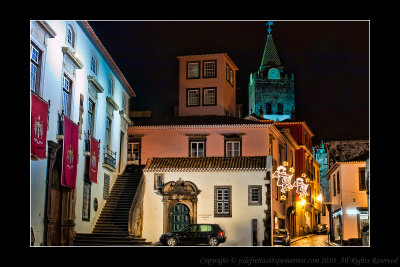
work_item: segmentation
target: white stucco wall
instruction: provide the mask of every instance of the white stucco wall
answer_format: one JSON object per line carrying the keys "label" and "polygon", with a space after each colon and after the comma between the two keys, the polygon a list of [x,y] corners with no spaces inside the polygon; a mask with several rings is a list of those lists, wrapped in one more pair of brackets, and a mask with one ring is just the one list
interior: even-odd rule
{"label": "white stucco wall", "polygon": [[[113,74],[115,84],[113,100],[123,109],[122,98],[123,92],[127,93],[124,87],[98,50],[81,28],[76,21],[69,21],[74,27],[76,34],[75,56],[84,64],[83,69],[76,69],[72,88],[71,111],[71,120],[77,123],[79,119],[79,112],[80,94],[84,94],[82,134],[79,143],[79,159],[76,186],[76,207],[75,232],[90,232],[103,204],[104,172],[110,173],[110,189],[117,175],[116,171],[112,173],[102,167],[103,159],[103,151],[105,136],[107,81],[109,74]],[[42,61],[43,67],[41,75],[41,96],[45,101],[51,100],[49,112],[49,128],[47,132],[47,139],[56,142],[58,112],[61,112],[63,61],[62,47],[66,46],[66,21],[46,21],[56,34],[55,38],[48,38],[45,46],[38,46],[44,52]],[[82,214],[83,180],[85,156],[83,155],[84,147],[84,134],[88,129],[87,121],[88,93],[88,76],[90,72],[90,58],[92,52],[97,53],[98,65],[97,79],[104,89],[104,93],[98,93],[97,98],[94,118],[95,122],[94,137],[101,140],[100,149],[100,157],[97,184],[91,184],[90,222],[82,221]],[[43,241],[43,235],[45,204],[47,165],[47,158],[37,161],[31,161],[31,226],[34,230],[35,240],[35,245],[40,245]],[[118,170],[120,147],[121,118],[117,110],[114,110],[111,134],[112,142],[111,146],[113,151],[117,152],[116,159],[116,165]],[[93,201],[96,196],[98,200],[99,208],[96,213],[93,208]],[[37,44],[37,39],[31,33],[31,40]],[[126,141],[123,147],[126,151]],[[125,163],[127,160],[122,158]]]}
{"label": "white stucco wall", "polygon": [[[360,191],[359,188],[359,168],[366,168],[366,162],[355,162],[351,163],[340,163],[339,167],[330,174],[330,183],[332,202],[332,211],[342,207],[343,238],[343,240],[347,240],[350,238],[358,238],[358,227],[359,227],[357,219],[359,215],[357,212],[358,207],[368,208],[367,197],[366,190]],[[340,193],[333,197],[333,188],[332,190],[333,182],[333,174],[336,178],[339,172],[340,182]]]}
{"label": "white stucco wall", "polygon": [[[160,237],[163,232],[163,206],[162,197],[158,192],[154,190],[154,173],[164,173],[164,183],[171,181],[177,181],[180,177],[185,181],[190,181],[196,184],[198,188],[202,192],[198,195],[197,216],[197,223],[214,223],[219,224],[224,231],[227,238],[226,242],[219,246],[252,246],[252,219],[257,219],[257,235],[258,245],[261,246],[264,236],[264,225],[263,220],[265,217],[266,203],[265,205],[266,191],[265,182],[266,171],[226,171],[204,172],[152,172],[144,171],[144,177],[146,181],[144,200],[143,229],[143,236],[148,241],[153,242],[158,242]],[[228,185],[232,186],[232,217],[226,218],[214,217],[214,186],[225,186]],[[256,206],[248,206],[248,185],[262,185],[262,205]]]}

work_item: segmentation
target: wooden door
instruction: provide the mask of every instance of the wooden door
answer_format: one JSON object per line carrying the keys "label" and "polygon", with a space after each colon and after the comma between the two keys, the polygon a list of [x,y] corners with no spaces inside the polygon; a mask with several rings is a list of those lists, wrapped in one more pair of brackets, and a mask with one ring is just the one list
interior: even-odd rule
{"label": "wooden door", "polygon": [[53,170],[53,175],[54,179],[52,179],[50,191],[51,196],[50,197],[50,202],[51,200],[50,207],[51,207],[50,212],[50,217],[53,221],[50,234],[51,244],[55,246],[60,245],[61,241],[61,226],[62,212],[61,214],[62,208],[62,196],[60,180],[61,181],[59,169],[56,166]]}
{"label": "wooden door", "polygon": [[178,204],[173,207],[172,211],[171,226],[171,231],[178,231],[189,224],[190,222],[190,217],[189,213],[190,213],[189,209],[186,205],[182,204]]}

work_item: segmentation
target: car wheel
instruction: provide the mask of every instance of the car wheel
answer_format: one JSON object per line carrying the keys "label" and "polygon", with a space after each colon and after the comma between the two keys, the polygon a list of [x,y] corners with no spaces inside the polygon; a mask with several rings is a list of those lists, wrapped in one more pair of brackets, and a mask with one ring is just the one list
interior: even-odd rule
{"label": "car wheel", "polygon": [[176,238],[172,237],[169,237],[167,241],[167,245],[170,246],[175,246],[177,245],[177,241]]}
{"label": "car wheel", "polygon": [[208,242],[210,246],[218,246],[219,244],[219,242],[217,238],[216,237],[212,237],[208,240],[210,241]]}

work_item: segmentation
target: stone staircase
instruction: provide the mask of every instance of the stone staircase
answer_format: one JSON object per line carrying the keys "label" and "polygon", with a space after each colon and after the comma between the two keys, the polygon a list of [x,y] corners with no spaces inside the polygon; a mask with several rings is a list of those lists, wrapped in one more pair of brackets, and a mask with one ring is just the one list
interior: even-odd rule
{"label": "stone staircase", "polygon": [[118,176],[113,186],[105,205],[104,206],[98,219],[92,233],[77,233],[74,240],[74,246],[133,246],[150,245],[152,242],[145,242],[145,239],[136,237],[129,234],[128,229],[129,211],[138,186],[142,176],[142,171],[144,166],[128,165],[122,175]]}

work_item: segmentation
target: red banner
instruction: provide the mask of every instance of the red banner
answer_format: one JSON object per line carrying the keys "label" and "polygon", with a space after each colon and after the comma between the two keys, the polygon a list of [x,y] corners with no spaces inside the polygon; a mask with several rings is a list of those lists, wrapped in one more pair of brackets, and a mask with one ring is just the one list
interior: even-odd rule
{"label": "red banner", "polygon": [[63,150],[63,154],[62,175],[61,184],[72,189],[75,189],[77,172],[78,158],[78,144],[79,126],[73,122],[64,114],[64,129]]}
{"label": "red banner", "polygon": [[46,159],[46,138],[47,134],[48,114],[48,103],[47,103],[31,92],[31,101],[32,105],[31,116],[31,155],[32,155],[40,159]]}
{"label": "red banner", "polygon": [[95,138],[91,137],[90,142],[90,169],[89,178],[91,182],[97,183],[98,164],[99,158],[99,143]]}

